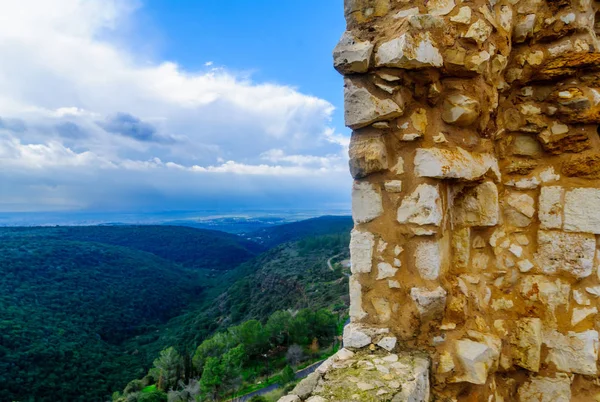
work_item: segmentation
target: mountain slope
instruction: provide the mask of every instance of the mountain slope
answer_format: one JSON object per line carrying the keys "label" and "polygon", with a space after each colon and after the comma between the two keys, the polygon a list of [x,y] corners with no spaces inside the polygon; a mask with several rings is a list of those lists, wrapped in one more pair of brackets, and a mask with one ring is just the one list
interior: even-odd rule
{"label": "mountain slope", "polygon": [[192,350],[204,339],[215,331],[251,319],[263,320],[277,310],[309,308],[313,309],[328,308],[332,310],[343,309],[347,302],[348,286],[347,277],[339,268],[331,270],[326,262],[333,257],[333,263],[349,258],[349,231],[344,230],[334,234],[306,237],[298,241],[282,244],[241,265],[236,269],[223,275],[221,287],[214,288],[207,291],[204,304],[170,321],[162,343],[176,346],[182,350]]}
{"label": "mountain slope", "polygon": [[255,256],[266,249],[254,242],[243,239],[238,236],[218,231],[176,226],[144,226],[92,226],[0,228],[0,238],[13,237],[25,237],[42,238],[101,243],[126,247],[148,252],[190,268],[198,269],[223,270],[231,269]]}
{"label": "mountain slope", "polygon": [[[17,400],[34,395],[36,400],[60,400],[94,400],[92,396],[105,394],[121,381],[124,369],[117,364],[117,359],[122,353],[119,346],[122,341],[156,329],[199,295],[200,287],[195,274],[152,254],[110,245],[43,239],[31,239],[25,242],[20,239],[4,239],[0,244],[0,367],[0,400]],[[90,381],[96,384],[97,393],[85,395],[80,391],[89,388]]]}
{"label": "mountain slope", "polygon": [[271,248],[283,243],[298,240],[310,236],[317,236],[347,232],[349,233],[353,226],[353,222],[351,216],[323,216],[319,217],[280,225],[266,228],[250,233],[248,237],[267,248]]}

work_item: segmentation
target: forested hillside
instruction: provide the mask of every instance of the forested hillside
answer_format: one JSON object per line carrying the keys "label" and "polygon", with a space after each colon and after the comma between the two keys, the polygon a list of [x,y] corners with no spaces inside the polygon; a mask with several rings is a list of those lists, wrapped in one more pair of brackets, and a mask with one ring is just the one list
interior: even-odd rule
{"label": "forested hillside", "polygon": [[[95,396],[109,392],[126,372],[134,375],[135,371],[118,365],[117,359],[122,353],[120,343],[139,334],[153,332],[200,296],[201,286],[194,273],[149,253],[103,244],[41,239],[15,239],[3,239],[0,243],[0,379],[0,400],[17,400],[33,395],[36,400],[85,400],[87,393],[78,391],[94,384]],[[131,367],[144,363],[131,354],[129,361]]]}
{"label": "forested hillside", "polygon": [[179,226],[149,226],[89,226],[53,227],[0,228],[0,238],[13,237],[28,237],[101,243],[126,247],[151,253],[189,268],[215,270],[230,270],[267,249],[255,242],[246,240],[238,236],[214,230],[198,229]]}
{"label": "forested hillside", "polygon": [[[346,302],[347,279],[337,263],[348,256],[347,247],[350,230],[343,225],[331,225],[329,218],[323,218],[322,225],[312,221],[299,240],[279,245],[258,255],[266,247],[228,234],[184,227],[158,226],[0,228],[0,355],[0,400],[33,401],[105,401],[113,391],[121,389],[132,379],[143,377],[162,351],[172,346],[189,372],[196,348],[218,331],[228,332],[237,325],[254,320],[264,326],[275,311],[289,310],[294,313],[305,308],[304,321],[321,308],[327,309],[318,317],[343,317]],[[242,378],[245,384],[264,371],[264,367],[249,367]],[[291,229],[281,225],[279,239],[287,237]],[[195,365],[196,376],[204,369]],[[279,345],[271,353],[281,353]]]}

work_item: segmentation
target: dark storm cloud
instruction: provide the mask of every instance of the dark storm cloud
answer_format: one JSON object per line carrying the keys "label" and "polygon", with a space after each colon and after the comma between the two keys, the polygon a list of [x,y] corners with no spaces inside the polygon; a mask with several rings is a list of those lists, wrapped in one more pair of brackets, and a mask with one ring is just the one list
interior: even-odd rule
{"label": "dark storm cloud", "polygon": [[98,125],[108,132],[121,135],[132,138],[139,141],[145,142],[168,143],[173,143],[174,141],[171,137],[167,137],[159,134],[155,126],[149,123],[145,122],[133,115],[126,113],[118,113],[109,117],[108,117],[102,122],[98,122]]}

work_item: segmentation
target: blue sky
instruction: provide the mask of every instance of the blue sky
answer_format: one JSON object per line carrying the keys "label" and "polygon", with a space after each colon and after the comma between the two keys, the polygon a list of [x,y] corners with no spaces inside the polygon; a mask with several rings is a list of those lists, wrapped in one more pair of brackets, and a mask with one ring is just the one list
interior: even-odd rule
{"label": "blue sky", "polygon": [[332,67],[331,52],[344,29],[342,0],[274,1],[202,1],[54,0],[51,5],[43,0],[9,0],[0,4],[0,58],[10,62],[0,64],[0,212],[92,210],[131,211],[250,208],[344,208],[348,206],[350,181],[347,171],[348,131],[343,127],[342,79]]}

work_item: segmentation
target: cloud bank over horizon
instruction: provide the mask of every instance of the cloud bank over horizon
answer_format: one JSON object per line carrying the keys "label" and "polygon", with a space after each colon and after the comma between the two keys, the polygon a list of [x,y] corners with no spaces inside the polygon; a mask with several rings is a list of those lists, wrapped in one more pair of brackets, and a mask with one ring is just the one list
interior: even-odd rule
{"label": "cloud bank over horizon", "polygon": [[170,60],[150,60],[127,47],[127,23],[136,18],[137,3],[113,0],[58,0],[54,1],[12,0],[0,4],[0,205],[0,212],[64,210],[159,210],[216,208],[303,207],[347,206],[349,179],[347,172],[347,137],[332,127],[333,105],[326,100],[302,93],[299,89],[279,83],[253,81],[250,75],[207,62],[202,70],[190,71]]}

